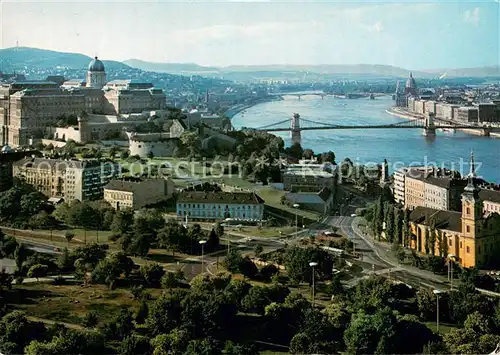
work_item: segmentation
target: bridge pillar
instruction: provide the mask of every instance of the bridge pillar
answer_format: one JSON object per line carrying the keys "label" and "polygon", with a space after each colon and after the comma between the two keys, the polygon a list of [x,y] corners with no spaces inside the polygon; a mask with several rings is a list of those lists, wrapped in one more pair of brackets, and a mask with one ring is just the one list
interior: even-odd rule
{"label": "bridge pillar", "polygon": [[301,137],[300,120],[300,116],[298,113],[294,113],[294,114],[291,121],[291,128],[290,135],[292,143],[293,144],[297,143],[301,145]]}
{"label": "bridge pillar", "polygon": [[430,112],[428,112],[426,118],[425,117],[424,130],[424,136],[435,136],[436,134],[436,128],[434,122],[434,113]]}

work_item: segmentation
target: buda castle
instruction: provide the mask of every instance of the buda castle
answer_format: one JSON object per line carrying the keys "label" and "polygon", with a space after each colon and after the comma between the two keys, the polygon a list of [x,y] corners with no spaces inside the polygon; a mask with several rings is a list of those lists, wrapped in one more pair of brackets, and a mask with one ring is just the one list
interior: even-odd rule
{"label": "buda castle", "polygon": [[162,89],[156,88],[150,83],[133,80],[115,80],[107,83],[104,64],[96,57],[89,63],[86,80],[73,80],[67,81],[60,85],[52,81],[15,81],[0,84],[0,119],[2,123],[1,134],[1,144],[13,146],[28,145],[32,138],[42,138],[46,132],[48,127],[55,126],[62,116],[76,115],[80,120],[86,115],[117,115],[140,113],[145,111],[162,110],[166,108],[166,95]]}

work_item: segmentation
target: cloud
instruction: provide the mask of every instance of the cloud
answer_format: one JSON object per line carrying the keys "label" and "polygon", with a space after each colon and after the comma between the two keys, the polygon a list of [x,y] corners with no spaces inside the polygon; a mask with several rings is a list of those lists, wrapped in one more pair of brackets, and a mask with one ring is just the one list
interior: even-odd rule
{"label": "cloud", "polygon": [[297,29],[304,25],[303,23],[285,22],[265,22],[260,24],[248,25],[217,25],[184,30],[179,30],[171,32],[168,36],[170,40],[184,42],[190,42],[192,43],[216,40],[223,40],[234,39],[238,40],[245,39],[255,39],[269,36],[270,34],[285,33],[289,31]]}
{"label": "cloud", "polygon": [[469,10],[464,11],[463,16],[464,21],[468,23],[471,23],[477,26],[479,22],[480,18],[480,10],[477,6],[475,9]]}

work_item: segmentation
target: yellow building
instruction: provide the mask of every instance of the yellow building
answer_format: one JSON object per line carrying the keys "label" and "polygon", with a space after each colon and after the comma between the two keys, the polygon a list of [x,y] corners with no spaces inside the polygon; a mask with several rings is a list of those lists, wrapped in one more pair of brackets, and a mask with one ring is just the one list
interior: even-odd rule
{"label": "yellow building", "polygon": [[171,179],[150,179],[138,182],[119,180],[111,180],[104,188],[104,200],[111,204],[114,208],[118,210],[126,208],[139,209],[147,205],[157,203],[172,197],[174,190],[174,186]]}
{"label": "yellow building", "polygon": [[103,186],[110,180],[119,173],[119,167],[115,164],[110,162],[88,161],[71,160],[40,158],[26,158],[13,163],[13,176],[24,180],[35,187],[40,192],[49,197],[61,197],[68,201],[76,199],[81,201],[98,199],[102,198],[103,192]]}
{"label": "yellow building", "polygon": [[410,215],[410,225],[412,234],[409,247],[420,253],[445,257],[454,255],[457,262],[464,267],[486,267],[498,258],[497,253],[500,246],[500,231],[497,227],[500,221],[500,215],[496,213],[491,214],[485,218],[483,212],[483,204],[480,198],[480,190],[477,186],[475,180],[474,164],[473,157],[471,157],[471,171],[468,177],[468,183],[462,195],[462,212],[446,211],[420,206],[415,208]]}

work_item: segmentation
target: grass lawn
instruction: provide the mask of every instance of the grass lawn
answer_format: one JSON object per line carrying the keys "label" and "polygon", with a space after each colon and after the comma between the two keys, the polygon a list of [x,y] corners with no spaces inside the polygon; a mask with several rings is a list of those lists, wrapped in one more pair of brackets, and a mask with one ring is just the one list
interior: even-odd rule
{"label": "grass lawn", "polygon": [[[24,230],[4,228],[4,233],[12,236],[44,243],[60,247],[64,247],[69,246],[65,237],[66,230],[42,230]],[[102,243],[109,243],[109,238],[113,233],[110,231],[101,231],[77,229],[67,229],[74,233],[74,237],[69,245],[70,247],[80,245],[86,241],[87,244],[95,242]]]}
{"label": "grass lawn", "polygon": [[[100,323],[110,320],[119,313],[122,307],[126,307],[135,310],[139,307],[139,301],[133,300],[131,293],[124,289],[117,289],[110,291],[105,285],[92,285],[88,287],[84,287],[78,284],[64,285],[59,286],[46,283],[29,283],[14,287],[10,294],[12,294],[12,298],[9,303],[16,309],[25,311],[28,316],[55,321],[78,324],[81,324],[83,317],[90,311],[95,311],[98,317]],[[152,293],[159,295],[160,290],[147,289]]]}
{"label": "grass lawn", "polygon": [[[240,229],[236,228],[235,227],[234,232],[244,234],[251,236],[264,237],[278,237],[282,235],[286,235],[295,232],[295,227],[262,227],[260,230],[256,227],[251,227],[245,226]],[[233,230],[228,227],[225,228],[229,234]]]}
{"label": "grass lawn", "polygon": [[[299,217],[301,217],[308,218],[312,220],[317,220],[320,216],[320,214],[315,212],[298,209],[282,204],[281,203],[281,197],[287,193],[284,191],[278,190],[274,188],[267,186],[263,186],[256,189],[257,194],[265,200],[265,204],[288,212],[294,215],[297,213]],[[300,218],[299,219],[300,224]]]}
{"label": "grass lawn", "polygon": [[[439,328],[439,333],[441,334],[445,334],[449,332],[453,329],[457,329],[458,328],[456,325],[452,324],[442,323],[440,321]],[[424,324],[430,329],[435,332],[436,332],[436,323],[435,321],[433,322],[425,322]]]}

